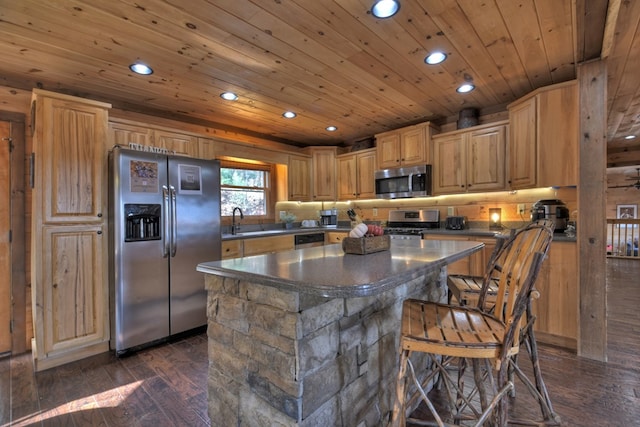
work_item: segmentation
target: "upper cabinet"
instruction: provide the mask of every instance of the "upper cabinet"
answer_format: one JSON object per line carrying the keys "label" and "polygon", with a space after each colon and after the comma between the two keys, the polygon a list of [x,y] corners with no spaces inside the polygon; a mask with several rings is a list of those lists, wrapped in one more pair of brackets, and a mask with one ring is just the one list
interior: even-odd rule
{"label": "upper cabinet", "polygon": [[432,136],[433,150],[433,195],[488,191],[497,191],[506,189],[506,135],[508,126],[505,121]]}
{"label": "upper cabinet", "polygon": [[312,147],[308,150],[311,155],[312,167],[312,201],[336,201],[336,163],[337,147]]}
{"label": "upper cabinet", "polygon": [[430,150],[429,148],[433,126],[428,122],[379,134],[376,135],[377,161],[377,169],[386,169],[395,167],[428,164],[430,159],[429,156]]}
{"label": "upper cabinet", "polygon": [[376,198],[374,175],[377,166],[376,159],[376,148],[364,150],[345,154],[337,156],[338,179],[337,181],[338,200],[365,199]]}
{"label": "upper cabinet", "polygon": [[288,200],[295,201],[311,201],[311,158],[307,156],[293,155],[289,155],[288,174]]}
{"label": "upper cabinet", "polygon": [[579,116],[578,89],[576,80],[538,89],[508,106],[510,125],[510,184],[512,189],[536,187],[563,186],[577,185],[578,181]]}
{"label": "upper cabinet", "polygon": [[173,131],[150,128],[141,124],[137,124],[116,122],[111,122],[109,126],[111,146],[116,146],[129,147],[130,143],[139,144],[139,145],[165,149],[175,154],[193,157],[198,157],[199,151],[198,138],[194,136]]}

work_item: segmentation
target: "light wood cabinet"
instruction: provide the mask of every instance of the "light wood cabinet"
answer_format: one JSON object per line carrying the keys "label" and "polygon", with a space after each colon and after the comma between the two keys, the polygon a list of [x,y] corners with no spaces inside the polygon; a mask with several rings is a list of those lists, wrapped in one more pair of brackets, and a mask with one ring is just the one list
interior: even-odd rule
{"label": "light wood cabinet", "polygon": [[510,124],[510,173],[511,189],[534,187],[569,186],[578,184],[579,109],[577,81],[571,81],[541,88],[513,103],[508,106]]}
{"label": "light wood cabinet", "polygon": [[153,145],[156,147],[163,148],[176,154],[192,157],[197,157],[199,153],[198,142],[197,137],[189,135],[173,132],[161,130],[154,130],[153,135]]}
{"label": "light wood cabinet", "polygon": [[535,287],[540,292],[540,298],[533,301],[533,311],[536,316],[535,329],[538,341],[573,349],[577,349],[578,311],[580,297],[577,276],[577,244],[573,242],[552,242],[547,258],[543,263]]}
{"label": "light wood cabinet", "polygon": [[311,155],[312,169],[312,201],[336,201],[336,163],[337,147],[311,147],[309,151]]}
{"label": "light wood cabinet", "polygon": [[433,191],[434,195],[470,192],[498,191],[506,188],[506,132],[508,125],[504,123],[481,126],[434,136],[432,140],[434,157],[433,174]]}
{"label": "light wood cabinet", "polygon": [[341,243],[345,237],[348,237],[349,233],[350,232],[342,231],[333,231],[329,232],[326,232],[325,238],[325,242],[326,244],[330,244]]}
{"label": "light wood cabinet", "polygon": [[154,129],[140,124],[110,122],[109,127],[111,146],[116,145],[129,148],[130,143],[138,144],[142,146],[166,149],[168,152],[191,157],[198,157],[199,153],[198,137],[167,130]]}
{"label": "light wood cabinet", "polygon": [[289,250],[293,250],[295,246],[294,241],[294,234],[287,234],[287,235],[253,238],[244,240],[243,256],[247,256],[263,254]]}
{"label": "light wood cabinet", "polygon": [[306,156],[289,155],[288,174],[288,200],[293,201],[311,201],[311,157]]}
{"label": "light wood cabinet", "polygon": [[509,142],[509,180],[510,188],[517,189],[532,188],[536,186],[536,172],[537,156],[536,107],[537,103],[535,97],[532,97],[527,100],[509,108],[510,135]]}
{"label": "light wood cabinet", "polygon": [[421,165],[428,164],[430,159],[429,155],[430,151],[429,147],[433,126],[428,122],[399,129],[375,135],[376,140],[377,160],[377,169],[384,169],[404,166]]}
{"label": "light wood cabinet", "polygon": [[34,173],[32,233],[32,298],[34,333],[32,352],[37,371],[106,351],[109,347],[108,286],[106,266],[107,260],[106,214],[107,210],[106,189],[107,166],[105,149],[108,130],[107,115],[111,105],[34,89],[32,100],[35,104],[33,147],[36,159]]}
{"label": "light wood cabinet", "polygon": [[469,275],[478,277],[482,277],[486,270],[487,265],[494,250],[496,245],[496,239],[492,237],[483,237],[463,235],[464,236],[434,234],[424,234],[424,240],[445,240],[468,241],[478,241],[485,244],[484,248],[480,251],[478,251],[469,256],[448,265],[447,268],[447,273],[451,275]]}
{"label": "light wood cabinet", "polygon": [[376,168],[376,149],[374,148],[352,153],[345,154],[337,156],[338,181],[337,179],[338,199],[341,200],[362,199],[375,198],[375,184],[374,175]]}
{"label": "light wood cabinet", "polygon": [[221,258],[224,259],[238,258],[243,256],[243,240],[239,239],[235,240],[226,240],[221,242]]}

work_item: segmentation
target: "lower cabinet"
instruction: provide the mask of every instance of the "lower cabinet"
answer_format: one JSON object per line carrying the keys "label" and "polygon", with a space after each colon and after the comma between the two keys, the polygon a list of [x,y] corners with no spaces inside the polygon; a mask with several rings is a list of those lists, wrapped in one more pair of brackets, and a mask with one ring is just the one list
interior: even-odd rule
{"label": "lower cabinet", "polygon": [[221,258],[224,259],[238,258],[243,256],[243,240],[239,239],[235,240],[226,240],[221,242]]}
{"label": "lower cabinet", "polygon": [[264,254],[294,249],[294,234],[285,234],[287,235],[264,237],[260,237],[245,239],[224,240],[221,244],[222,255],[222,259],[239,258],[239,257]]}
{"label": "lower cabinet", "polygon": [[426,234],[423,239],[430,240],[446,240],[469,241],[478,241],[485,244],[484,248],[468,257],[466,257],[447,266],[447,273],[453,275],[460,275],[483,276],[486,270],[487,264],[496,245],[496,238],[489,237],[467,236],[446,236],[439,234],[430,235]]}
{"label": "lower cabinet", "polygon": [[341,243],[345,237],[348,237],[349,233],[350,232],[334,231],[324,233],[326,234],[325,241],[326,244],[330,244]]}
{"label": "lower cabinet", "polygon": [[536,317],[535,325],[536,337],[538,341],[571,349],[577,349],[578,318],[578,307],[580,299],[577,276],[577,242],[552,242],[548,257],[543,263],[535,287],[540,292],[540,297],[533,302],[533,310]]}
{"label": "lower cabinet", "polygon": [[107,280],[105,241],[106,237],[101,224],[93,225],[44,226],[36,242],[40,252],[47,255],[36,265],[36,271],[41,277],[42,286],[34,288],[35,336],[32,349],[36,372],[109,350],[108,287],[104,286]]}

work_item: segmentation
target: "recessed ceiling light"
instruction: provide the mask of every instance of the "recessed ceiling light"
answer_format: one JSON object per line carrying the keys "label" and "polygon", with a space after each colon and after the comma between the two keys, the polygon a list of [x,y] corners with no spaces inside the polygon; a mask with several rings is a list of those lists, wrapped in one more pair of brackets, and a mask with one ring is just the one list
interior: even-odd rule
{"label": "recessed ceiling light", "polygon": [[337,127],[335,126],[330,126],[326,127],[326,130],[330,132],[333,132],[337,130]]}
{"label": "recessed ceiling light", "polygon": [[634,135],[628,135],[623,138],[627,140],[635,139],[637,137]]}
{"label": "recessed ceiling light", "polygon": [[145,64],[141,63],[134,63],[129,66],[130,70],[138,74],[145,75],[149,75],[153,73],[153,71],[150,67]]}
{"label": "recessed ceiling light", "polygon": [[234,101],[238,99],[238,95],[232,92],[224,92],[220,94],[220,97],[226,100],[230,101]]}
{"label": "recessed ceiling light", "polygon": [[283,117],[290,119],[294,118],[298,115],[294,112],[290,111],[287,111],[283,113]]}
{"label": "recessed ceiling light", "polygon": [[373,5],[371,9],[372,14],[376,17],[382,19],[390,17],[394,15],[398,12],[400,5],[397,0],[377,0]]}
{"label": "recessed ceiling light", "polygon": [[475,89],[475,87],[473,84],[469,83],[464,83],[455,90],[459,93],[467,93]]}
{"label": "recessed ceiling light", "polygon": [[442,52],[437,51],[432,53],[425,58],[425,62],[430,65],[434,65],[438,64],[442,62],[447,58],[446,54]]}

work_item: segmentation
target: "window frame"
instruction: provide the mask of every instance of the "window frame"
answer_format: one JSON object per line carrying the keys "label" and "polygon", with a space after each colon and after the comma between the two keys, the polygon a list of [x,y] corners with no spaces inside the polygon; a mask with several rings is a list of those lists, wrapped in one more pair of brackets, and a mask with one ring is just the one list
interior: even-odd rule
{"label": "window frame", "polygon": [[[265,215],[249,215],[245,213],[243,223],[261,223],[267,220],[273,220],[275,217],[275,213],[276,187],[277,178],[276,173],[276,165],[269,163],[252,160],[232,160],[220,158],[220,168],[227,168],[251,170],[257,170],[266,172],[265,187],[265,199],[266,211]],[[231,215],[220,215],[223,223],[231,223]],[[228,188],[239,188],[230,186]],[[221,181],[221,190],[223,186]]]}

